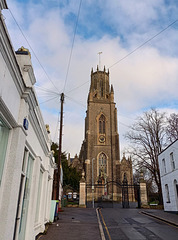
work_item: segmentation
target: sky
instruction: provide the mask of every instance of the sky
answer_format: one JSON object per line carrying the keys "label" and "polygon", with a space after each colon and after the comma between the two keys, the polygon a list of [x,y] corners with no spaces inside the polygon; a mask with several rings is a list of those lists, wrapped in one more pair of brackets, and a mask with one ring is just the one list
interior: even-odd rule
{"label": "sky", "polygon": [[[71,157],[79,153],[84,136],[84,122],[87,105],[87,98],[89,90],[91,69],[96,70],[96,66],[100,64],[100,70],[105,66],[110,71],[110,83],[114,85],[115,101],[118,112],[118,126],[120,138],[121,155],[125,150],[128,144],[123,135],[129,130],[128,126],[134,123],[135,118],[151,108],[156,108],[169,114],[174,112],[178,114],[178,0],[98,0],[7,0],[8,10],[3,10],[3,16],[15,51],[22,46],[30,49],[32,62],[36,79],[35,89],[45,123],[50,125],[51,137],[54,142],[58,142],[58,136],[60,105],[60,95],[63,91],[65,95],[64,112],[64,121],[62,150],[71,153]],[[99,62],[98,52],[102,52]]]}

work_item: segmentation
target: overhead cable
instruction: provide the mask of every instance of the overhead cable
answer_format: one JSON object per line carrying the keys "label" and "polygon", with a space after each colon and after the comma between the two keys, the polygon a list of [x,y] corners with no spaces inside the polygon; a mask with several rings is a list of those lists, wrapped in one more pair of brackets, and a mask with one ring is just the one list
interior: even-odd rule
{"label": "overhead cable", "polygon": [[170,24],[165,28],[163,29],[159,32],[153,36],[143,43],[137,47],[132,51],[126,55],[118,61],[113,64],[109,67],[109,69],[111,68],[126,58],[135,52],[142,47],[155,38],[163,32],[169,28],[173,25],[178,21],[178,19],[176,20]]}
{"label": "overhead cable", "polygon": [[11,10],[9,8],[9,11],[11,15],[14,20],[20,31],[27,43],[29,47],[33,53],[33,54],[37,60],[39,64],[43,70],[47,77],[53,85],[55,89],[57,89],[59,91],[55,85],[52,80],[47,73],[40,61],[33,49],[26,37],[17,21],[14,16]]}
{"label": "overhead cable", "polygon": [[47,93],[49,93],[60,96],[60,93],[50,90],[46,88],[40,86],[36,84],[35,83],[35,87],[40,88],[38,89]]}
{"label": "overhead cable", "polygon": [[83,104],[77,101],[70,97],[66,95],[65,94],[66,98],[67,98],[73,102],[74,102],[79,105],[80,105],[85,108],[86,106]]}
{"label": "overhead cable", "polygon": [[89,82],[89,80],[85,82],[81,85],[79,85],[79,86],[74,88],[66,93],[67,94],[83,86],[87,83]]}
{"label": "overhead cable", "polygon": [[79,8],[78,11],[76,23],[74,33],[72,44],[70,53],[69,58],[67,69],[65,80],[64,85],[63,91],[64,93],[65,89],[67,81],[69,71],[72,55],[73,50],[75,39],[77,29],[78,23],[80,12],[82,1],[83,0],[80,0]]}
{"label": "overhead cable", "polygon": [[[156,34],[140,45],[132,51],[126,55],[118,61],[109,67],[109,69],[111,68],[122,61],[129,56],[145,45],[149,42],[155,38],[170,27],[175,24],[178,20],[178,19],[176,20],[169,25],[165,28]],[[87,83],[90,81],[88,81],[84,83],[73,89],[68,92],[67,93],[71,92],[81,87]]]}
{"label": "overhead cable", "polygon": [[47,102],[48,102],[53,100],[59,97],[57,96],[54,97],[40,103],[40,105]]}

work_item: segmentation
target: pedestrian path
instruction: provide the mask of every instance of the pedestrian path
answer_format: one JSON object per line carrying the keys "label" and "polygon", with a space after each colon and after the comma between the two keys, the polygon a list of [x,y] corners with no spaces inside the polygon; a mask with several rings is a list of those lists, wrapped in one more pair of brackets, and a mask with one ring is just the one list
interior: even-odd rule
{"label": "pedestrian path", "polygon": [[175,226],[178,227],[178,214],[174,213],[166,212],[163,210],[149,209],[147,209],[140,212],[149,216],[153,217],[165,222]]}
{"label": "pedestrian path", "polygon": [[85,240],[90,240],[92,239],[97,240],[101,240],[100,233],[97,216],[96,211],[96,209],[68,208],[64,208],[64,212],[60,212],[59,215],[59,220],[58,220],[50,225],[49,226],[48,230],[46,235],[42,235],[38,237],[38,240],[80,240],[78,239]]}

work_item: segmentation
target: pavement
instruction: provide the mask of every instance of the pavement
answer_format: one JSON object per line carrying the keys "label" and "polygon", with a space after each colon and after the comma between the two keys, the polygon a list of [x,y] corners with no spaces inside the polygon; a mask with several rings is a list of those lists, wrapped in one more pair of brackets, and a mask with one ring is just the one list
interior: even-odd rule
{"label": "pavement", "polygon": [[37,240],[80,240],[78,239],[85,240],[101,240],[101,236],[98,221],[96,210],[97,209],[85,208],[64,208],[64,211],[59,213],[59,220],[58,220],[50,225],[49,226],[47,230],[47,234],[45,235],[38,236]]}
{"label": "pavement", "polygon": [[178,227],[178,213],[165,212],[164,210],[150,209],[145,209],[140,211],[141,213],[157,219],[172,225]]}

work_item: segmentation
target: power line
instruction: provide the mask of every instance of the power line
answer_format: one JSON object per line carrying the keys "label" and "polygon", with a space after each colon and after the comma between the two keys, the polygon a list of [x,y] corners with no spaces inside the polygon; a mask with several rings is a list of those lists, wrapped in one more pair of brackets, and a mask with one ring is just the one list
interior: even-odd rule
{"label": "power line", "polygon": [[39,87],[36,83],[35,87],[40,88],[38,89],[47,93],[49,93],[60,96],[60,94],[59,93],[48,89],[40,86]]}
{"label": "power line", "polygon": [[79,86],[74,88],[66,93],[67,94],[83,86],[90,81],[87,81],[81,85],[79,85]]}
{"label": "power line", "polygon": [[134,118],[128,117],[125,115],[119,113],[118,115],[119,117],[123,117],[131,120],[136,120]]}
{"label": "power line", "polygon": [[53,85],[55,89],[57,89],[59,91],[56,86],[55,86],[53,82],[45,70],[43,66],[38,58],[29,42],[26,37],[17,21],[12,13],[10,9],[9,10],[9,11],[11,15],[14,20],[20,31],[27,43],[33,53],[33,54],[37,60],[39,64],[43,70],[47,77]]}
{"label": "power line", "polygon": [[74,102],[79,105],[80,105],[85,108],[86,106],[83,104],[77,101],[70,97],[66,95],[65,96],[65,97],[72,101],[73,102]]}
{"label": "power line", "polygon": [[[170,27],[175,24],[178,20],[178,19],[176,20],[169,25],[165,28],[156,34],[140,45],[128,54],[126,55],[118,61],[109,67],[109,69],[125,59],[126,58],[135,52],[142,47],[155,38],[163,32],[165,31]],[[90,81],[88,81],[71,90],[66,93],[68,93],[73,91],[83,86],[84,85]]]}
{"label": "power line", "polygon": [[76,23],[74,33],[72,44],[71,50],[68,63],[66,76],[63,90],[64,93],[67,81],[69,70],[71,61],[72,55],[74,44],[76,33],[77,28],[78,24],[78,23],[80,12],[82,1],[83,0],[80,0],[80,2],[78,12]]}
{"label": "power line", "polygon": [[117,64],[132,54],[142,47],[155,38],[170,27],[175,24],[178,20],[178,19],[176,20],[170,24],[165,28],[153,36],[143,43],[137,47],[132,51],[126,55],[118,61],[109,67],[109,69]]}
{"label": "power line", "polygon": [[120,124],[128,128],[129,128],[131,127],[119,121],[119,125]]}
{"label": "power line", "polygon": [[54,97],[40,103],[40,105],[47,102],[48,102],[53,100],[59,97],[57,96]]}

